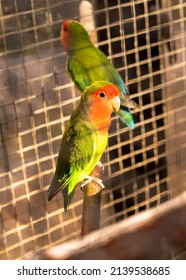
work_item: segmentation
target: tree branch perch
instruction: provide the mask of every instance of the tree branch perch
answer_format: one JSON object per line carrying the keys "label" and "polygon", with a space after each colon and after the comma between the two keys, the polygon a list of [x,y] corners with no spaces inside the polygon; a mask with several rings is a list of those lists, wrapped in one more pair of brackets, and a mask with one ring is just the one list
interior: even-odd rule
{"label": "tree branch perch", "polygon": [[[84,187],[83,192],[83,209],[82,220],[81,235],[83,236],[95,230],[99,229],[100,221],[101,201],[101,195],[102,187],[97,183],[93,181]],[[101,169],[100,165],[96,165],[96,166],[92,172],[91,172],[90,176],[101,179]]]}

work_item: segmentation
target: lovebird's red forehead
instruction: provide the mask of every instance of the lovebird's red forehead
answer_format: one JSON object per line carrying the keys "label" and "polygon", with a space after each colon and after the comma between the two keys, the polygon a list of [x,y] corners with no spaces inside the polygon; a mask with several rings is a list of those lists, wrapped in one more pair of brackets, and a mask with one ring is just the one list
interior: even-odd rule
{"label": "lovebird's red forehead", "polygon": [[63,22],[62,27],[64,29],[68,29],[70,21],[71,20],[66,20],[68,21]]}
{"label": "lovebird's red forehead", "polygon": [[119,96],[119,92],[116,86],[114,85],[106,85],[102,87],[97,90],[91,94],[96,95],[97,95],[101,92],[105,92],[108,97],[112,97]]}

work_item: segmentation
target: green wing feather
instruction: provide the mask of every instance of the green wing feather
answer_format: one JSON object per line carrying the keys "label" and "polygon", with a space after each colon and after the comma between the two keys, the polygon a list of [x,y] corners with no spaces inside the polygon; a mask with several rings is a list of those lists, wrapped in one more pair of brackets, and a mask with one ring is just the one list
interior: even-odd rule
{"label": "green wing feather", "polygon": [[104,143],[99,143],[101,146],[101,150],[98,152],[95,146],[97,141],[96,133],[94,133],[89,123],[81,119],[74,119],[76,120],[70,121],[66,129],[61,143],[60,150],[57,161],[56,171],[53,180],[49,189],[49,200],[53,198],[53,196],[61,190],[63,194],[64,198],[64,207],[66,211],[74,192],[75,186],[80,182],[88,175],[89,175],[99,160],[106,146],[107,142],[107,134],[104,138]]}
{"label": "green wing feather", "polygon": [[93,155],[93,151],[94,139],[92,133],[92,131],[84,120],[77,119],[72,122],[70,122],[66,129],[62,140],[58,157],[57,162],[56,171],[60,187],[60,189],[55,190],[55,193],[61,190],[66,187],[73,178],[76,173],[84,169],[90,161]]}
{"label": "green wing feather", "polygon": [[134,123],[133,118],[128,108],[135,108],[139,107],[135,102],[130,99],[126,86],[125,86],[119,73],[118,73],[102,51],[92,45],[82,49],[76,50],[69,58],[67,66],[67,70],[69,74],[74,82],[77,88],[78,88],[82,91],[88,86],[92,84],[93,82],[103,80],[111,82],[117,86],[119,90],[120,94],[121,104],[121,108],[118,113],[122,121],[127,124],[130,128],[134,129]]}
{"label": "green wing feather", "polygon": [[67,71],[70,76],[79,90],[82,91],[88,86],[94,82],[103,80],[108,81],[114,84],[118,87],[120,94],[121,101],[121,105],[130,108],[139,108],[138,104],[137,104],[132,100],[130,98],[128,90],[121,77],[114,67],[110,62],[102,51],[92,45],[79,50],[77,50],[69,58],[67,66]]}
{"label": "green wing feather", "polygon": [[67,67],[68,71],[68,72],[78,88],[82,91],[88,86],[94,82],[96,81],[103,80],[109,81],[111,77],[108,77],[108,70],[106,64],[108,61],[104,54],[104,59],[98,55],[99,50],[93,46],[82,49],[81,48],[78,52],[78,49],[69,59]]}
{"label": "green wing feather", "polygon": [[76,51],[74,54],[69,57],[69,62],[68,60],[67,68],[68,72],[78,88],[82,91],[88,86],[94,82],[95,81],[104,80],[109,81],[115,84],[119,87],[120,92],[123,94],[123,90],[120,85],[119,81],[121,80],[121,77],[107,58],[104,53],[97,48],[92,45],[92,46],[87,47]]}

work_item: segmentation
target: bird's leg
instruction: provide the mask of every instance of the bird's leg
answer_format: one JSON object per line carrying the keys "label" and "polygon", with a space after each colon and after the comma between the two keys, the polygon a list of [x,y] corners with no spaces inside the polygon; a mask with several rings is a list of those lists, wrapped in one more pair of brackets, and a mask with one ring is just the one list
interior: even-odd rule
{"label": "bird's leg", "polygon": [[83,190],[86,185],[92,182],[95,182],[100,185],[100,186],[103,190],[105,187],[103,184],[101,179],[94,177],[90,176],[86,176],[84,181],[81,185],[81,190]]}
{"label": "bird's leg", "polygon": [[[102,182],[102,180],[96,177],[92,176],[86,176],[84,180],[81,185],[81,190],[83,190],[86,185],[92,182],[96,182],[103,190],[105,187]],[[102,173],[104,172],[104,167],[103,165],[99,160],[96,165],[99,167]]]}

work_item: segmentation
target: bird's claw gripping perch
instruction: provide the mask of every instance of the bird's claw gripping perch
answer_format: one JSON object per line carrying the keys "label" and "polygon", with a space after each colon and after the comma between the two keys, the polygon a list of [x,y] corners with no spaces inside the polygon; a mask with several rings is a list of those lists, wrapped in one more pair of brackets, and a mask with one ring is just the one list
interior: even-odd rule
{"label": "bird's claw gripping perch", "polygon": [[103,184],[101,179],[94,177],[90,176],[86,176],[85,180],[84,181],[81,185],[81,189],[83,192],[84,187],[88,184],[92,182],[96,182],[98,185],[99,183],[99,185],[103,190],[105,187]]}

